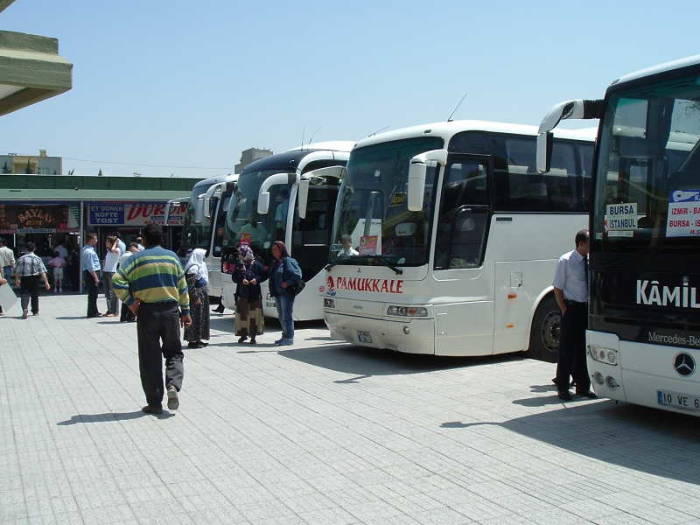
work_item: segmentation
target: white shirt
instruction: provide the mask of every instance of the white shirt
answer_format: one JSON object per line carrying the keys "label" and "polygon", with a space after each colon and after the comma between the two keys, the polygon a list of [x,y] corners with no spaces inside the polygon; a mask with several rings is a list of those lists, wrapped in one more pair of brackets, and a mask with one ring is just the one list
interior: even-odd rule
{"label": "white shirt", "polygon": [[7,246],[0,247],[0,270],[4,267],[11,266],[15,266],[15,259],[13,251]]}
{"label": "white shirt", "polygon": [[577,250],[573,250],[561,256],[557,264],[553,286],[562,290],[564,294],[565,299],[578,302],[587,302],[588,298],[587,265],[586,258],[581,255]]}
{"label": "white shirt", "polygon": [[350,248],[342,248],[338,254],[339,257],[359,256],[359,252],[352,247],[348,247]]}
{"label": "white shirt", "polygon": [[121,252],[115,253],[108,249],[105,259],[103,270],[105,272],[113,273],[116,272],[118,262],[121,256]]}
{"label": "white shirt", "polygon": [[122,268],[126,262],[128,258],[129,257],[133,255],[134,254],[130,251],[126,251],[119,259],[119,268]]}

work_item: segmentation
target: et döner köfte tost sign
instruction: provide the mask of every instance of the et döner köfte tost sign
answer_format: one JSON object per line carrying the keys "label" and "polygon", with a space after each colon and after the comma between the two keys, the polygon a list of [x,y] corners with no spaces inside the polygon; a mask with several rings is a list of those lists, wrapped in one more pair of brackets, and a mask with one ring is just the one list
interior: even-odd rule
{"label": "et d\u00f6ner k\u00f6fte tost sign", "polygon": [[[157,202],[134,202],[130,203],[116,203],[94,204],[88,205],[88,225],[93,226],[144,226],[148,224],[164,224],[165,215],[167,203]],[[171,209],[168,218],[168,226],[183,226],[188,204],[184,203]]]}

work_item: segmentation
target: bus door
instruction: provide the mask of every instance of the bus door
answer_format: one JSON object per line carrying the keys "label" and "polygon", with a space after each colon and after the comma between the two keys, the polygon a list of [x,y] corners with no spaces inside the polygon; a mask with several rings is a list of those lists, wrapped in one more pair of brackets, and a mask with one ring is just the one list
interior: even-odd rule
{"label": "bus door", "polygon": [[445,165],[437,221],[433,269],[433,277],[436,282],[436,295],[441,298],[435,309],[436,320],[435,345],[436,354],[449,355],[490,354],[492,350],[493,305],[491,301],[491,267],[484,262],[491,212],[491,177],[493,162],[491,157],[484,155],[450,154]]}

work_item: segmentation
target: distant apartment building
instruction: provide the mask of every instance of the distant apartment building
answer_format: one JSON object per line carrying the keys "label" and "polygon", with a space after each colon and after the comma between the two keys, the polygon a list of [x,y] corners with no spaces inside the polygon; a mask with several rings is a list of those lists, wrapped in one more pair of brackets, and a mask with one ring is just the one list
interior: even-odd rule
{"label": "distant apartment building", "polygon": [[51,175],[62,175],[62,157],[56,157],[48,156],[46,150],[40,149],[38,155],[21,155],[13,153],[9,153],[5,155],[0,155],[0,174],[28,174]]}
{"label": "distant apartment building", "polygon": [[234,170],[234,174],[240,174],[244,168],[253,162],[266,157],[273,155],[273,151],[267,149],[253,148],[249,148],[249,149],[242,151],[239,163],[235,165]]}

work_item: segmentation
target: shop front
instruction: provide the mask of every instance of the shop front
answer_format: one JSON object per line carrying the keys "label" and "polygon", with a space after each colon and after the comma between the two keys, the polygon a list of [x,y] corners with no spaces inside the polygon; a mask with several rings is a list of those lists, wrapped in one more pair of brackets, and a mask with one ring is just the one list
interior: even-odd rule
{"label": "shop front", "polygon": [[36,253],[46,261],[52,257],[56,247],[62,245],[68,254],[67,263],[65,270],[64,290],[78,290],[79,284],[79,263],[81,220],[81,203],[59,202],[35,202],[29,203],[17,202],[9,204],[0,204],[0,234],[9,246],[19,255],[26,242],[33,241],[37,248]]}

